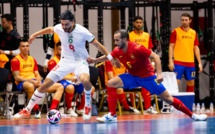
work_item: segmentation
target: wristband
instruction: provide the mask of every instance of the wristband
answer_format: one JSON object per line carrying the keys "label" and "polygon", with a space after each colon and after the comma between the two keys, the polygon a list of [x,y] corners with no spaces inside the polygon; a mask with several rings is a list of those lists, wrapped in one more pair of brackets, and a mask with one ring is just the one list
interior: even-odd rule
{"label": "wristband", "polygon": [[155,63],[156,62],[151,62],[151,66],[152,64],[154,67]]}
{"label": "wristband", "polygon": [[4,52],[6,55],[10,55],[10,51],[9,50],[5,50]]}
{"label": "wristband", "polygon": [[113,58],[111,54],[109,53],[107,56],[108,60],[112,60]]}

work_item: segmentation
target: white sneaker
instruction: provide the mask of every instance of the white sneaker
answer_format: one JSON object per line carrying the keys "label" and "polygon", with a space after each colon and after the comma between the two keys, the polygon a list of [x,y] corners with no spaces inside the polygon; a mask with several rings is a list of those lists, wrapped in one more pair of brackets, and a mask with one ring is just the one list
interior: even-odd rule
{"label": "white sneaker", "polygon": [[64,107],[60,107],[59,110],[59,111],[61,115],[65,114]]}
{"label": "white sneaker", "polygon": [[129,110],[130,113],[136,114],[140,114],[140,111],[132,107],[130,107]]}
{"label": "white sneaker", "polygon": [[79,109],[76,109],[76,113],[79,115],[83,115],[84,110],[83,109],[77,110]]}
{"label": "white sneaker", "polygon": [[158,112],[154,110],[152,106],[150,107],[146,110],[143,112],[146,113],[153,114],[157,114]]}
{"label": "white sneaker", "polygon": [[116,113],[113,117],[111,114],[112,113],[107,113],[109,114],[106,114],[101,117],[96,118],[97,121],[105,123],[103,122],[117,122],[117,117]]}
{"label": "white sneaker", "polygon": [[40,119],[41,117],[41,112],[40,111],[37,113],[35,113],[34,118],[36,119]]}
{"label": "white sneaker", "polygon": [[191,118],[196,121],[203,121],[207,120],[207,115],[205,114],[193,114]]}
{"label": "white sneaker", "polygon": [[90,120],[91,116],[91,112],[92,108],[91,106],[85,106],[84,109],[83,116],[83,120]]}
{"label": "white sneaker", "polygon": [[65,112],[71,116],[76,117],[78,116],[72,108],[71,108]]}

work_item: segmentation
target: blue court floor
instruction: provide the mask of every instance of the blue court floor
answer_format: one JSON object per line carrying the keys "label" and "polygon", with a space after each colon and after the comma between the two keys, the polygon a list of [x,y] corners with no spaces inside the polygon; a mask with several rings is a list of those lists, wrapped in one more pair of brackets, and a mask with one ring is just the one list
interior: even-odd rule
{"label": "blue court floor", "polygon": [[11,120],[0,120],[0,134],[215,134],[215,115],[209,115],[208,121],[197,121],[199,122],[194,121],[185,115],[183,114],[158,114],[156,115],[128,115],[118,116],[118,123],[100,123],[96,121],[96,117],[92,117],[91,121],[87,122],[84,122],[81,117],[74,118],[62,118],[59,124],[53,125],[49,124],[46,118],[39,119],[35,119]]}

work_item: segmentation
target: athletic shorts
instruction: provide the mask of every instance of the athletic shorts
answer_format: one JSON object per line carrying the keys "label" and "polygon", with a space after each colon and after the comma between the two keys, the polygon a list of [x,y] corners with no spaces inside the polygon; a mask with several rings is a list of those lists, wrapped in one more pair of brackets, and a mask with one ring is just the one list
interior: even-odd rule
{"label": "athletic shorts", "polygon": [[72,61],[68,58],[62,57],[60,61],[50,72],[47,76],[47,78],[48,78],[55,82],[62,80],[64,76],[65,76],[70,73],[74,73],[78,78],[80,74],[85,73],[89,74],[89,66],[87,62],[83,60],[72,62],[74,61]]}
{"label": "athletic shorts", "polygon": [[195,73],[195,67],[188,67],[179,65],[175,65],[175,67],[174,71],[176,74],[176,78],[180,80],[181,80],[181,79],[183,75],[186,80],[191,80],[195,79],[195,75],[196,71]]}
{"label": "athletic shorts", "polygon": [[119,75],[119,76],[123,82],[124,87],[121,87],[128,90],[131,90],[137,87],[143,87],[145,88],[152,94],[160,95],[162,93],[166,90],[162,83],[158,84],[156,81],[156,77],[155,75],[153,76],[142,78],[141,78],[137,76],[132,76],[131,74],[125,73],[127,74],[123,74]]}
{"label": "athletic shorts", "polygon": [[[20,91],[24,90],[23,89],[23,86],[24,82],[20,82],[17,86],[17,90]],[[41,80],[41,83],[45,82],[43,81],[45,80]],[[35,80],[35,79],[34,78],[34,80]]]}
{"label": "athletic shorts", "polygon": [[64,86],[64,90],[68,85],[72,84],[74,87],[75,88],[75,92],[79,93],[80,94],[84,91],[84,87],[82,83],[78,84],[73,84],[69,81],[67,80],[62,80],[58,83],[60,83]]}

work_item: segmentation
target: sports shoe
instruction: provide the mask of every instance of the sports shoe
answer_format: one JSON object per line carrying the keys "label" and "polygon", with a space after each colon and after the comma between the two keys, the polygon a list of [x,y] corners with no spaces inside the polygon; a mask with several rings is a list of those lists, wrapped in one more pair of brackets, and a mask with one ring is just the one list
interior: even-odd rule
{"label": "sports shoe", "polygon": [[61,115],[65,114],[64,109],[64,107],[60,107],[59,110],[59,111]]}
{"label": "sports shoe", "polygon": [[154,110],[153,111],[153,107],[149,107],[148,109],[144,111],[144,113],[155,114],[159,113],[158,112]]}
{"label": "sports shoe", "polygon": [[91,108],[92,110],[91,106],[85,106],[84,109],[83,116],[83,120],[90,120],[91,116]]}
{"label": "sports shoe", "polygon": [[41,112],[39,111],[35,113],[34,118],[36,119],[40,119],[41,117]]}
{"label": "sports shoe", "polygon": [[129,112],[135,114],[140,114],[140,111],[132,107],[129,107]]}
{"label": "sports shoe", "polygon": [[83,109],[77,110],[79,109],[76,109],[76,113],[79,115],[83,115],[84,110]]}
{"label": "sports shoe", "polygon": [[196,121],[203,121],[207,120],[207,115],[205,114],[193,114],[191,118]]}
{"label": "sports shoe", "polygon": [[76,117],[78,116],[72,108],[71,108],[65,112],[71,116]]}
{"label": "sports shoe", "polygon": [[30,113],[27,109],[23,108],[23,109],[12,117],[15,119],[25,119],[30,118]]}
{"label": "sports shoe", "polygon": [[117,117],[116,113],[113,117],[111,114],[112,113],[107,113],[109,114],[106,114],[101,117],[96,118],[97,121],[105,123],[103,122],[117,122]]}

